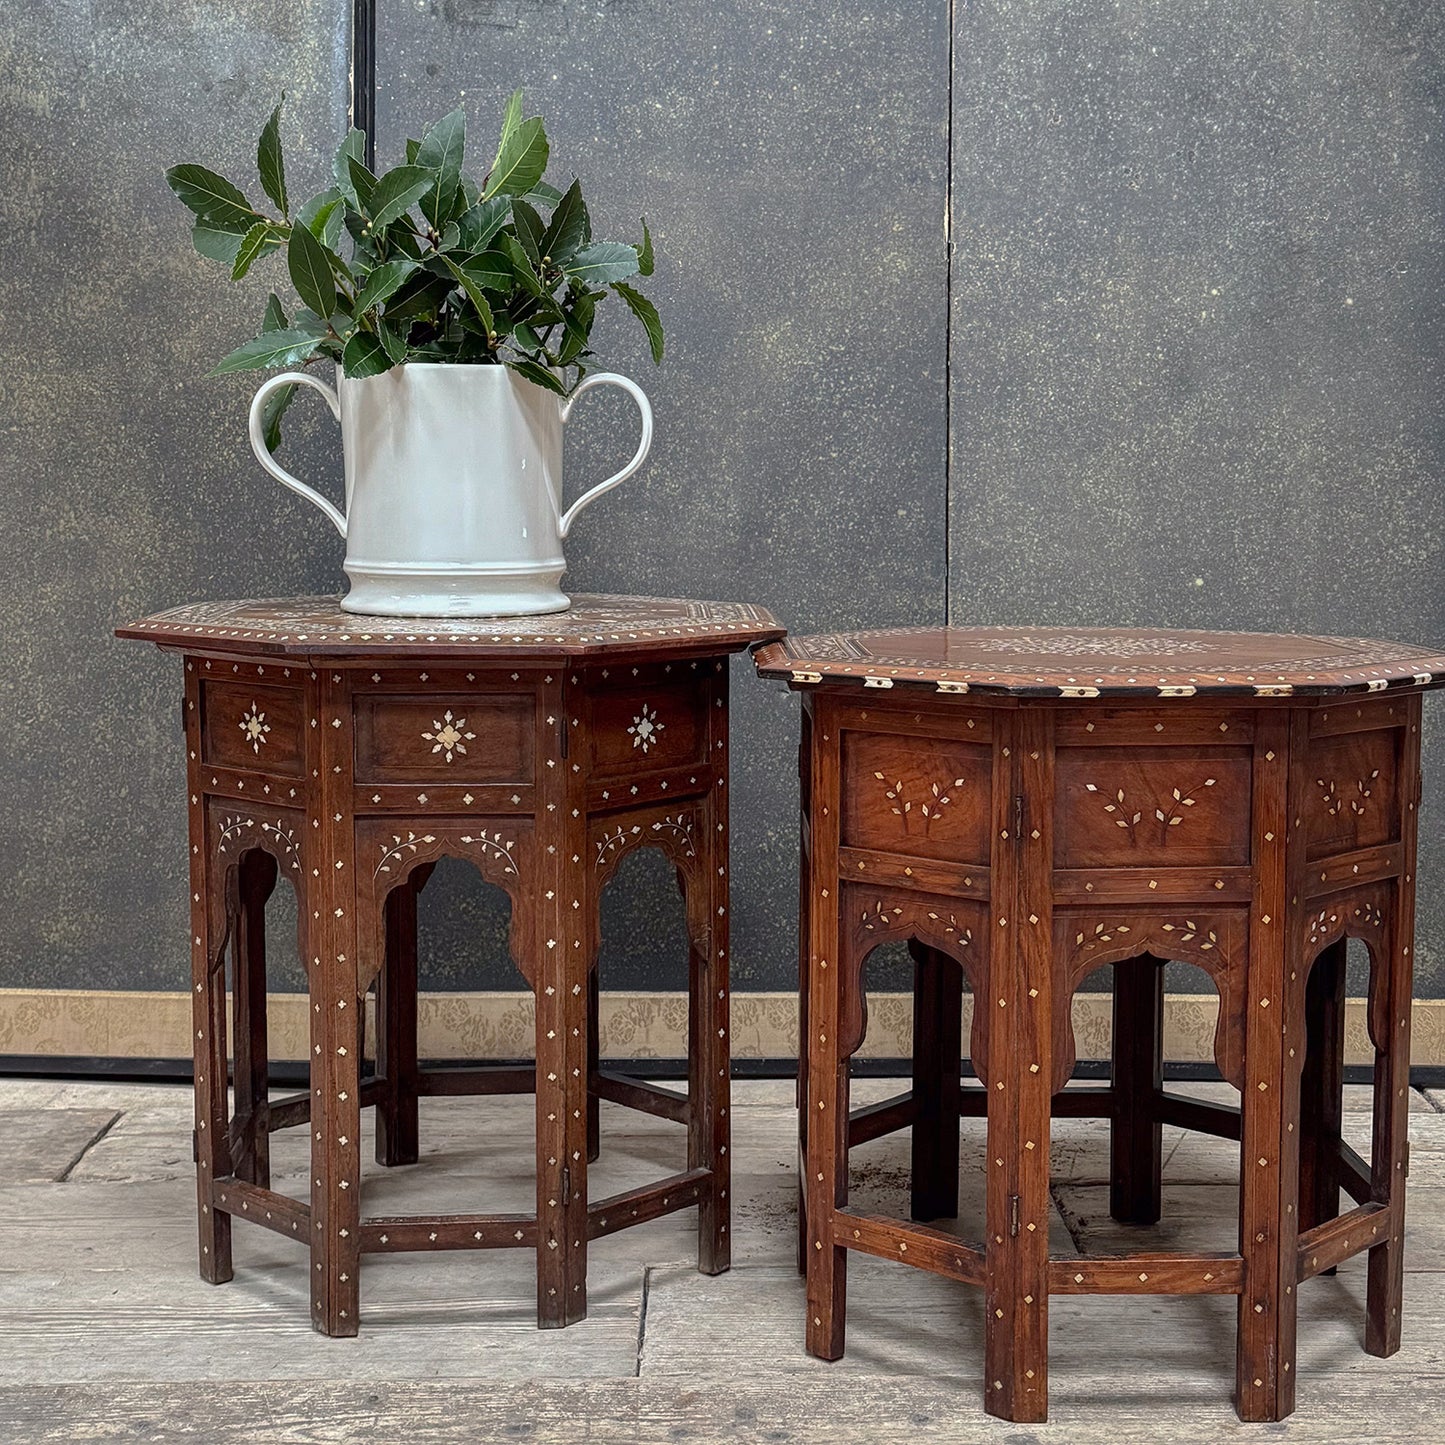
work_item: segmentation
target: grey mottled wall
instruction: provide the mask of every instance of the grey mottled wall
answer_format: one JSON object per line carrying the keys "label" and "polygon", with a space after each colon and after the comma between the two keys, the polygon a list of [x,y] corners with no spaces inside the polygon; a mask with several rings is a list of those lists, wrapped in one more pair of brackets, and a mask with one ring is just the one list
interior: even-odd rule
{"label": "grey mottled wall", "polygon": [[[626,313],[599,324],[598,346],[609,367],[635,376],[650,393],[658,437],[645,472],[592,509],[568,541],[570,585],[591,590],[749,598],[794,625],[942,618],[944,604],[947,92],[948,8],[932,0],[887,5],[797,4],[788,0],[450,1],[383,7],[379,37],[378,153],[393,160],[416,127],[463,102],[485,166],[506,95],[517,85],[548,120],[554,180],[582,176],[599,235],[634,237],[643,211],[654,229],[659,265],[650,289],[668,326],[668,359],[654,371],[637,324]],[[796,977],[796,701],[737,667],[734,672],[733,969],[740,987],[792,987]],[[682,905],[665,863],[647,854],[632,858],[604,899],[602,973],[608,987],[681,986]],[[433,982],[460,982],[473,918],[499,944],[504,908],[459,868],[422,895]],[[587,397],[568,429],[569,485],[603,476],[632,449],[636,415],[625,400]]]}
{"label": "grey mottled wall", "polygon": [[[1331,633],[1445,642],[1442,382],[1445,378],[1445,9],[1430,0],[1124,0],[1110,5],[1055,0],[972,0],[959,10],[955,83],[950,614],[957,621],[1149,624]],[[1445,993],[1445,785],[1436,762],[1445,752],[1445,709],[1427,699],[1427,792],[1422,813],[1418,971],[1422,993]]]}
{"label": "grey mottled wall", "polygon": [[[186,219],[162,178],[166,164],[199,158],[237,174],[254,166],[255,133],[282,89],[288,90],[295,184],[320,183],[334,137],[345,127],[350,13],[333,0],[8,0],[0,9],[0,478],[0,964],[0,986],[183,988],[187,979],[184,778],[176,660],[109,637],[117,620],[193,597],[299,592],[332,585],[334,542],[258,471],[244,435],[252,379],[207,380],[212,362],[255,331],[266,292],[250,292],[242,318],[223,274],[191,254]],[[317,419],[313,435],[297,434],[299,466],[327,477],[332,443]]]}
{"label": "grey mottled wall", "polygon": [[[1442,640],[1439,392],[1445,37],[1431,5],[1340,0],[915,0],[887,5],[751,0],[400,0],[379,7],[379,152],[394,161],[404,135],[462,100],[485,150],[507,91],[521,83],[550,122],[556,176],[582,175],[602,228],[628,236],[645,208],[660,247],[654,293],[669,325],[668,364],[654,373],[626,316],[599,331],[610,364],[639,378],[654,398],[659,436],[646,472],[590,512],[569,546],[573,587],[749,597],[801,629],[941,618],[1292,627]],[[260,473],[244,440],[248,382],[206,380],[209,362],[249,334],[228,283],[193,256],[160,170],[181,157],[242,171],[272,98],[286,88],[291,174],[317,180],[346,116],[345,0],[14,0],[0,11],[0,188],[8,232],[0,268],[0,608],[0,985],[181,988],[187,972],[177,664],[107,637],[113,620],[192,597],[277,594],[339,587],[340,546],[321,518]],[[795,700],[736,672],[735,971],[742,987],[789,988],[794,976]],[[610,986],[676,985],[681,910],[666,870],[646,853],[630,861],[606,904],[604,970]],[[458,869],[440,870],[422,909],[431,985],[502,984],[500,903]],[[577,485],[628,451],[633,425],[621,401],[588,397],[569,438],[569,474]],[[1435,790],[1425,815],[1421,952],[1426,992],[1441,992],[1445,802]],[[294,469],[334,486],[338,472],[330,420],[302,404]],[[952,276],[944,224],[952,175]]]}

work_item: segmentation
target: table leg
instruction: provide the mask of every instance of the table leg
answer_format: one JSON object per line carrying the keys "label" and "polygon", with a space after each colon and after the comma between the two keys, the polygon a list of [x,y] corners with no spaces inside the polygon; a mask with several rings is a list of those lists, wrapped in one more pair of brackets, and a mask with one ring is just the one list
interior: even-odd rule
{"label": "table leg", "polygon": [[377,979],[377,1072],[387,1083],[376,1110],[375,1156],[378,1163],[388,1166],[415,1164],[419,1157],[418,1074],[418,1015],[417,900],[435,866],[428,863],[415,868],[406,880],[388,894],[385,904],[385,958]]}
{"label": "table leg", "polygon": [[255,848],[243,855],[237,870],[237,904],[233,945],[234,1077],[234,1113],[238,1134],[233,1146],[233,1166],[237,1177],[264,1187],[270,1187],[265,906],[277,882],[277,862],[269,853]]}
{"label": "table leg", "polygon": [[838,895],[839,797],[840,751],[836,727],[820,700],[813,722],[810,770],[812,841],[809,876],[808,1057],[806,1111],[807,1324],[806,1345],[811,1354],[832,1361],[843,1356],[845,1342],[847,1251],[835,1242],[835,1209],[846,1204],[848,1192],[848,1062],[839,1049],[843,988],[862,986],[849,960],[843,957]]}
{"label": "table leg", "polygon": [[1339,1215],[1340,1193],[1336,1163],[1342,1128],[1344,1031],[1346,991],[1346,940],[1341,938],[1321,951],[1308,974],[1305,1001],[1307,1052],[1301,1078],[1299,1193],[1300,1230],[1304,1232]]}
{"label": "table leg", "polygon": [[212,1206],[212,1185],[232,1172],[229,1130],[225,947],[228,925],[226,894],[217,877],[224,865],[213,854],[206,836],[204,803],[194,790],[190,822],[192,850],[192,1022],[194,1065],[194,1104],[199,1242],[199,1272],[205,1281],[218,1285],[233,1279],[231,1217]]}
{"label": "table leg", "polygon": [[1116,1221],[1136,1225],[1153,1225],[1161,1216],[1162,1154],[1162,1127],[1155,1103],[1162,1084],[1164,973],[1162,961],[1146,954],[1114,964],[1113,1047],[1113,1086],[1115,1110],[1111,1125],[1111,1170],[1110,1213]]}
{"label": "table leg", "polygon": [[[1398,930],[1403,907],[1395,906],[1396,927],[1385,929],[1374,987],[1388,990],[1389,1004],[1378,1012],[1373,1091],[1372,1200],[1389,1203],[1388,1239],[1368,1252],[1365,1348],[1368,1354],[1386,1357],[1400,1349],[1403,1288],[1403,1233],[1408,1151],[1408,1073],[1411,999],[1411,972],[1408,943],[1400,945]],[[1410,938],[1409,922],[1405,922],[1404,937]]]}
{"label": "table leg", "polygon": [[542,899],[527,930],[532,956],[521,969],[533,982],[536,1000],[536,1068],[537,1307],[539,1328],[560,1328],[585,1318],[588,1241],[588,992],[600,931],[587,830],[586,795],[578,776],[562,767],[560,719],[568,712],[560,680],[539,694],[538,754],[549,764],[535,847],[539,866],[535,889]]}
{"label": "table leg", "polygon": [[985,1409],[989,1413],[1021,1424],[1047,1420],[1048,1386],[1049,1227],[1052,1211],[1049,1177],[1051,1111],[1053,950],[1051,912],[1053,759],[1052,719],[1045,713],[1020,711],[996,739],[993,778],[993,829],[987,997],[978,1004],[989,1012],[985,1280]]}
{"label": "table leg", "polygon": [[[798,1119],[797,1260],[798,1273],[806,1275],[808,1266],[808,1246],[806,1168],[809,1109],[805,1106],[808,1096],[810,912],[810,848],[808,830],[803,827],[800,831],[798,936],[799,1010],[798,1070],[795,1092],[795,1104]],[[805,818],[811,742],[811,721],[809,700],[805,697],[803,702],[802,731],[799,754],[799,768]]]}
{"label": "table leg", "polygon": [[698,865],[685,880],[690,946],[688,1168],[707,1168],[712,1176],[698,1207],[698,1268],[711,1276],[728,1271],[731,1261],[730,1212],[730,1082],[729,895],[727,872],[726,798],[714,797],[699,808],[699,831],[709,842],[698,850]]}
{"label": "table leg", "polygon": [[[588,973],[587,998],[587,1075],[590,1080],[600,1069],[600,964],[594,963]],[[595,1162],[600,1157],[600,1097],[589,1088],[587,1102],[587,1157],[589,1162]]]}
{"label": "table leg", "polygon": [[1241,1100],[1240,1248],[1243,1259],[1243,1282],[1237,1308],[1236,1408],[1243,1421],[1279,1421],[1293,1410],[1296,1338],[1300,1076],[1305,1045],[1304,975],[1306,971],[1304,885],[1306,861],[1303,835],[1288,822],[1307,816],[1314,776],[1309,765],[1309,716],[1302,708],[1290,714],[1260,714],[1254,743],[1251,826],[1257,871],[1248,937],[1244,1032],[1245,1074]]}
{"label": "table leg", "polygon": [[1371,1009],[1375,1047],[1372,1199],[1390,1204],[1388,1240],[1368,1252],[1365,1350],[1372,1355],[1389,1356],[1400,1348],[1403,1292],[1403,1243],[1408,1160],[1409,1074],[1414,955],[1415,874],[1420,788],[1420,697],[1411,698],[1405,728],[1401,730],[1397,753],[1401,817],[1402,874],[1395,880],[1372,973],[1372,986],[1388,990],[1388,1007]]}
{"label": "table leg", "polygon": [[911,1133],[911,1218],[921,1221],[957,1217],[958,1207],[962,971],[956,962],[938,951],[914,940],[908,944],[915,963],[913,1055],[913,1091],[916,1113]]}
{"label": "table leg", "polygon": [[314,695],[316,711],[310,757],[321,781],[308,812],[309,847],[306,854],[316,884],[303,906],[311,1020],[311,1283],[313,1328],[330,1336],[354,1336],[359,1329],[360,1109],[360,1013],[365,1004],[357,986],[361,924],[352,802],[354,749],[349,724],[352,714],[350,687],[343,673],[322,673]]}
{"label": "table leg", "polygon": [[717,781],[697,810],[697,832],[704,841],[690,870],[681,876],[688,915],[690,1000],[689,1005],[689,1168],[707,1168],[712,1176],[698,1207],[698,1268],[711,1276],[727,1271],[731,1264],[731,1158],[730,889],[728,661],[716,661],[709,701],[709,751]]}

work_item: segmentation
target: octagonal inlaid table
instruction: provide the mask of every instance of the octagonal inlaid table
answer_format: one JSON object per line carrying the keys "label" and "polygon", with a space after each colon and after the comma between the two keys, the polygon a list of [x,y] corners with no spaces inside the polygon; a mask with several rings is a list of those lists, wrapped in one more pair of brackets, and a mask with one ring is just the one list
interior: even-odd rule
{"label": "octagonal inlaid table", "polygon": [[[1236,1407],[1246,1420],[1278,1420],[1293,1409],[1297,1285],[1368,1249],[1367,1351],[1386,1356],[1399,1347],[1421,692],[1445,682],[1445,656],[1404,645],[1345,638],[1078,629],[926,628],[791,638],[757,650],[758,671],[803,691],[803,1154],[809,1350],[827,1360],[843,1354],[847,1250],[864,1250],[982,1287],[986,1298],[985,1405],[992,1414],[1032,1423],[1046,1418],[1050,1295],[1232,1293],[1238,1300]],[[1176,1124],[1241,1141],[1238,1247],[1221,1252],[1049,1257],[1050,1115],[1107,1116],[1112,1134],[1111,1213],[1126,1223],[1149,1224],[1160,1218],[1160,1125]],[[848,1062],[867,1028],[861,966],[875,946],[907,940],[916,962],[914,1088],[897,1099],[849,1114]],[[1214,1058],[1242,1101],[1235,1110],[1166,1092],[1161,1073],[1163,962],[1199,965],[1220,995]],[[1370,955],[1368,1023],[1375,1049],[1373,1158],[1366,1162],[1340,1139],[1346,937],[1362,939]],[[848,1208],[848,1147],[907,1125],[914,1130],[911,1223]],[[1076,1062],[1070,1002],[1081,981],[1106,964],[1115,966],[1113,1069],[1109,1087],[1062,1092]],[[919,1222],[957,1215],[959,1115],[987,1116],[985,1237],[976,1243]],[[965,980],[973,996],[970,1055],[980,1086],[960,1086],[960,1001]]]}
{"label": "octagonal inlaid table", "polygon": [[[357,1333],[360,1261],[363,1253],[517,1247],[536,1251],[538,1324],[561,1327],[585,1316],[588,1241],[681,1208],[698,1207],[700,1269],[713,1274],[729,1267],[728,655],[783,634],[766,611],[742,604],[580,595],[569,612],[534,618],[442,620],[362,617],[340,611],[335,597],[196,604],[161,613],[118,631],[185,654],[200,1271],[216,1284],[232,1278],[231,1220],[246,1219],[310,1244],[312,1324],[329,1335]],[[417,1060],[416,894],[441,856],[463,857],[511,897],[511,953],[536,997],[536,1066],[421,1069]],[[658,847],[678,869],[689,934],[689,1079],[687,1096],[602,1069],[597,1056],[598,898],[621,859],[640,847]],[[417,1161],[417,1096],[536,1092],[536,1212],[370,1219],[361,1212],[360,1108],[377,1106],[376,1158],[388,1166]],[[309,1092],[268,1103],[263,912],[279,874],[294,883],[311,1010]],[[587,1162],[596,1154],[597,1100],[606,1098],[686,1125],[687,1171],[606,1200],[588,1200]],[[270,1189],[269,1132],[303,1123],[311,1130],[310,1201],[297,1201]],[[362,1072],[364,1000],[377,984],[376,1073]],[[234,998],[235,1113],[227,1107],[227,958]]]}

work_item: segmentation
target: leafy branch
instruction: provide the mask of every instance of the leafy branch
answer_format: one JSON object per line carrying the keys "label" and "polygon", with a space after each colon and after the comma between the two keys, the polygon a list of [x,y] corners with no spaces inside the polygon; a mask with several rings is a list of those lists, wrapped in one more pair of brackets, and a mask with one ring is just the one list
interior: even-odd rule
{"label": "leafy branch", "polygon": [[[629,281],[654,274],[653,242],[644,219],[640,244],[593,240],[590,215],[577,179],[563,192],[544,181],[550,150],[542,117],[524,118],[521,90],[509,98],[492,163],[479,184],[464,171],[466,120],[460,107],[405,146],[405,162],[377,176],[364,165],[365,135],[352,128],[333,157],[333,185],[291,211],[280,136],[281,103],[271,112],[257,143],[259,185],[275,211],[260,210],[239,187],[201,164],[180,164],[165,172],[169,185],[194,216],[192,240],[199,255],[227,266],[237,282],[268,256],[284,251],[286,272],[298,303],[290,320],[278,294],[270,292],[260,333],[220,361],[214,374],[335,361],[350,378],[373,376],[410,361],[502,365],[562,396],[568,395],[588,372],[597,303],[614,292],[643,325],[655,363],[664,358],[664,331],[655,306]],[[274,393],[265,421],[268,445],[278,444],[280,420],[295,390],[288,387]]]}

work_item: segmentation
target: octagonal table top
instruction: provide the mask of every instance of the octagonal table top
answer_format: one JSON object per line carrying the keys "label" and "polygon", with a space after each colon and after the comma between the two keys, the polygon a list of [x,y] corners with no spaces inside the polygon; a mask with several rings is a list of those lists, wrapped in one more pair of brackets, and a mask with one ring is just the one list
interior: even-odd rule
{"label": "octagonal table top", "polygon": [[569,611],[526,617],[415,618],[366,616],[341,610],[337,596],[190,603],[118,627],[115,635],[179,649],[276,656],[375,657],[395,654],[514,659],[586,656],[614,651],[630,653],[727,652],[784,636],[784,630],[766,610],[746,603],[577,594]]}
{"label": "octagonal table top", "polygon": [[760,675],[800,685],[847,684],[878,688],[918,685],[949,693],[977,692],[1039,697],[1328,696],[1445,686],[1445,652],[1406,644],[1346,637],[1135,628],[964,627],[930,626],[788,637],[757,648],[755,660]]}

